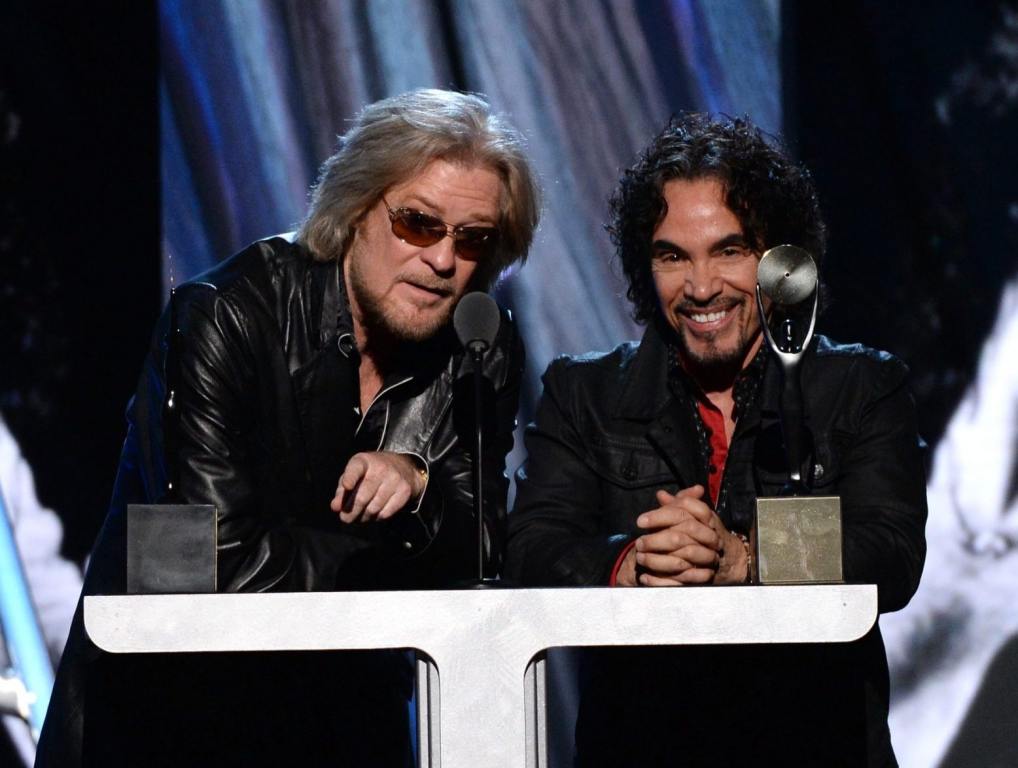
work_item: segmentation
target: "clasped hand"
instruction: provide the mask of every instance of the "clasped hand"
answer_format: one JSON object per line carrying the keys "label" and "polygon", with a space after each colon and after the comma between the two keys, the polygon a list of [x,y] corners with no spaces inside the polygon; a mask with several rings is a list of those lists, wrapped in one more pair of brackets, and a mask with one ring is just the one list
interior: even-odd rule
{"label": "clasped hand", "polygon": [[663,490],[657,491],[656,498],[660,506],[639,516],[637,526],[648,531],[638,538],[630,555],[633,559],[632,582],[645,586],[672,586],[689,584],[736,583],[741,581],[737,574],[740,567],[745,570],[745,552],[738,537],[728,531],[717,515],[703,500],[704,488],[698,484],[673,495]]}
{"label": "clasped hand", "polygon": [[426,479],[410,456],[391,452],[380,451],[358,453],[351,457],[339,479],[335,495],[329,506],[344,523],[365,522],[388,519],[406,506],[412,499],[419,499],[426,487]]}

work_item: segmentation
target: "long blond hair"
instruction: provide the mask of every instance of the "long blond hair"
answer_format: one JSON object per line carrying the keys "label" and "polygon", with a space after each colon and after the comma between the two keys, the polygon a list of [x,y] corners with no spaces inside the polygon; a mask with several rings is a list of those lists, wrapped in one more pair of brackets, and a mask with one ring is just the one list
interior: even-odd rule
{"label": "long blond hair", "polygon": [[430,163],[439,159],[491,167],[502,179],[503,191],[499,205],[500,244],[493,264],[480,266],[489,283],[512,263],[525,261],[539,217],[540,193],[534,174],[522,150],[523,142],[518,132],[492,112],[489,104],[477,95],[434,89],[419,89],[373,103],[361,109],[352,128],[340,138],[338,151],[324,162],[313,190],[310,208],[296,236],[318,260],[340,259],[345,252],[357,221],[389,188],[413,177]]}

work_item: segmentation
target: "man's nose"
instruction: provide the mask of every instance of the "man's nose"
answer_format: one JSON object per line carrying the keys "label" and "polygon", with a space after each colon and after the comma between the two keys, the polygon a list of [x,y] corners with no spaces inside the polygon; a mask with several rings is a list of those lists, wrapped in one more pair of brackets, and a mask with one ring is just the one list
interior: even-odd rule
{"label": "man's nose", "polygon": [[454,271],[456,259],[455,252],[455,240],[449,235],[432,245],[424,248],[420,252],[420,258],[438,274],[448,274]]}
{"label": "man's nose", "polygon": [[703,261],[694,261],[691,269],[686,278],[684,286],[684,293],[686,297],[697,302],[706,302],[723,291],[723,281],[709,260]]}

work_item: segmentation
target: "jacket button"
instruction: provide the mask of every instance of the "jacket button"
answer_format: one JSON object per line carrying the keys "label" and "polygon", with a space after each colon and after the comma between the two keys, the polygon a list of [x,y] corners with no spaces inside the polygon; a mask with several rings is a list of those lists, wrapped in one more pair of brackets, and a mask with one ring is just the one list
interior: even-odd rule
{"label": "jacket button", "polygon": [[411,550],[413,547],[412,543],[408,541],[403,541],[403,546],[405,550]]}
{"label": "jacket button", "polygon": [[627,466],[623,471],[623,477],[627,480],[633,481],[637,477],[637,473],[635,469],[631,466]]}

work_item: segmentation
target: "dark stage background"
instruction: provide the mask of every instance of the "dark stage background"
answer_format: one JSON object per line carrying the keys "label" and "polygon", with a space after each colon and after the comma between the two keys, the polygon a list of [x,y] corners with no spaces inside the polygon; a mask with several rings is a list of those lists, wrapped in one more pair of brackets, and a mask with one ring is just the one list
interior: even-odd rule
{"label": "dark stage background", "polygon": [[636,335],[602,225],[607,197],[619,172],[671,114],[692,108],[744,114],[785,137],[793,152],[814,170],[832,241],[823,271],[832,296],[820,332],[890,350],[909,362],[930,456],[930,557],[920,594],[905,612],[883,619],[896,692],[891,731],[903,766],[1014,764],[1015,705],[1017,608],[1010,597],[1018,577],[1018,462],[1018,283],[1018,154],[1018,7],[1010,2],[815,3],[802,0],[496,2],[488,0],[304,2],[167,0],[76,8],[8,2],[0,13],[0,180],[0,409],[34,468],[40,497],[65,520],[65,554],[82,561],[104,516],[123,430],[123,413],[170,281],[187,279],[255,238],[291,229],[303,212],[308,186],[347,120],[366,102],[416,86],[437,86],[482,91],[526,133],[546,190],[544,221],[528,266],[501,283],[497,297],[515,311],[528,343],[529,371],[521,422],[531,414],[543,368],[555,354],[605,349]]}

